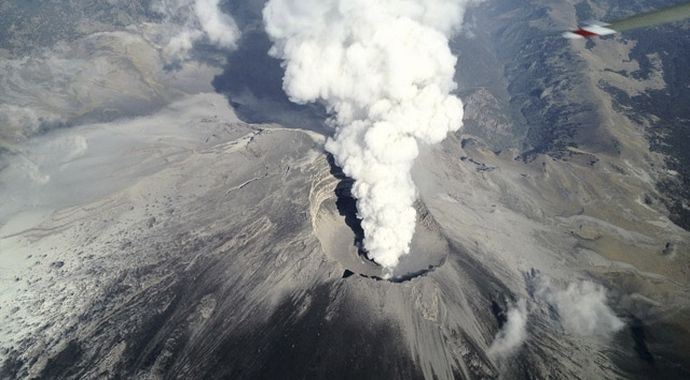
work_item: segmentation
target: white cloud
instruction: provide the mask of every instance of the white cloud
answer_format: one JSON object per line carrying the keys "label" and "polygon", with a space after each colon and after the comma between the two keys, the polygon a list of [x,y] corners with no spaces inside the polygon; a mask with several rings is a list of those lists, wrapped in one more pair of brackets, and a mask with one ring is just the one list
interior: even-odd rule
{"label": "white cloud", "polygon": [[588,281],[572,282],[564,289],[560,288],[552,283],[551,279],[539,277],[536,288],[535,296],[546,301],[557,310],[562,325],[569,333],[586,336],[603,335],[609,335],[623,328],[624,324],[615,314],[607,304],[606,289],[602,286]]}
{"label": "white cloud", "polygon": [[234,20],[231,16],[220,11],[219,4],[219,0],[196,0],[195,5],[195,11],[199,22],[208,39],[214,44],[223,48],[230,49],[235,48],[240,34],[237,26]]}
{"label": "white cloud", "polygon": [[184,30],[170,39],[167,45],[165,46],[164,51],[165,56],[172,59],[180,59],[187,56],[189,52],[193,47],[194,42],[202,37],[203,33],[197,30]]}
{"label": "white cloud", "polygon": [[164,22],[175,25],[176,34],[169,38],[169,41],[163,50],[169,60],[181,60],[186,59],[195,42],[205,37],[211,43],[220,48],[231,50],[235,48],[240,35],[240,31],[231,15],[222,12],[219,6],[220,0],[158,0],[151,5],[153,10],[164,17]]}
{"label": "white cloud", "polygon": [[525,341],[527,337],[527,333],[526,326],[527,326],[528,314],[525,300],[521,299],[514,305],[510,308],[507,314],[507,320],[503,327],[496,336],[488,350],[488,353],[491,357],[498,358],[506,357],[514,353]]}

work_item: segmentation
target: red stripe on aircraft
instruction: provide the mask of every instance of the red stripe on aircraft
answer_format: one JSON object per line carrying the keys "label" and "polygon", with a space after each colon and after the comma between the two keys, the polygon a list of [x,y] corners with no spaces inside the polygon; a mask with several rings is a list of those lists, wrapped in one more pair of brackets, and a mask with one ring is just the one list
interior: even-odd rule
{"label": "red stripe on aircraft", "polygon": [[578,35],[579,35],[585,38],[590,38],[595,36],[599,36],[598,34],[591,32],[581,28],[571,32]]}

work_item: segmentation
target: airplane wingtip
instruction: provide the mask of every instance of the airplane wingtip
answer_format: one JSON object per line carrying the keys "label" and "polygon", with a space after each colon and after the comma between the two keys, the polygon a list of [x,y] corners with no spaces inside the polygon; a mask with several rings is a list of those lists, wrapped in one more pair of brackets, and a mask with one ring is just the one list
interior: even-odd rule
{"label": "airplane wingtip", "polygon": [[572,40],[584,39],[584,37],[580,35],[570,31],[562,33],[562,37]]}

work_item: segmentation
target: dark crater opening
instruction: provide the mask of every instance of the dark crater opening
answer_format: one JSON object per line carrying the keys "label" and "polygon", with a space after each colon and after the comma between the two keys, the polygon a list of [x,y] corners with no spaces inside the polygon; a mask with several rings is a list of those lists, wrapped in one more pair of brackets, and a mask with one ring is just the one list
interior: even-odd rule
{"label": "dark crater opening", "polygon": [[351,271],[346,269],[343,274],[342,277],[343,278],[347,278],[352,276],[353,274],[354,276],[354,272]]}
{"label": "dark crater opening", "polygon": [[346,224],[352,231],[354,238],[353,244],[357,249],[358,255],[362,258],[374,262],[367,257],[367,253],[363,246],[364,232],[361,224],[361,220],[357,215],[357,209],[356,200],[350,195],[354,180],[345,175],[342,170],[335,163],[334,158],[331,154],[327,154],[327,159],[330,169],[330,174],[339,180],[337,184],[334,192],[336,199],[336,205],[339,215],[343,217]]}
{"label": "dark crater opening", "polygon": [[330,213],[337,214],[337,226],[327,226],[326,219],[321,219],[315,227],[323,232],[316,234],[321,236],[322,245],[330,256],[338,260],[346,268],[341,278],[348,278],[354,275],[378,281],[385,280],[393,282],[405,282],[417,277],[424,276],[443,264],[451,248],[446,239],[441,233],[440,228],[422,201],[416,201],[417,221],[410,254],[403,256],[389,279],[383,277],[383,268],[367,257],[367,253],[363,246],[364,234],[360,219],[357,215],[356,201],[351,194],[353,180],[345,175],[335,162],[333,156],[329,154],[327,160],[329,167],[329,174],[338,181],[333,191],[334,197],[320,206],[320,214],[331,209]]}

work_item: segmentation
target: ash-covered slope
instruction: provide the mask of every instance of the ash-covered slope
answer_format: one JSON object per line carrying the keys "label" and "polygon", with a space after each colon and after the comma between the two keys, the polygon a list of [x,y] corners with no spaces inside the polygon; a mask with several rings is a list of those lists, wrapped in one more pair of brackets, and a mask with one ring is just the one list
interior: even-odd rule
{"label": "ash-covered slope", "polygon": [[[564,289],[568,282],[595,277],[615,287],[613,307],[623,318],[627,309],[643,310],[637,319],[657,310],[656,302],[684,303],[681,269],[670,265],[684,258],[682,251],[660,259],[658,274],[643,272],[604,255],[621,234],[644,253],[657,248],[651,236],[617,227],[578,209],[584,198],[600,197],[592,189],[565,190],[586,168],[574,163],[565,165],[544,156],[527,166],[466,142],[464,152],[455,138],[423,157],[418,172],[426,211],[417,228],[429,238],[416,243],[414,254],[421,256],[443,244],[446,256],[434,270],[402,282],[383,281],[359,269],[371,264],[359,257],[353,243],[334,243],[332,239],[353,238],[346,211],[337,212],[338,179],[322,151],[322,137],[313,133],[270,126],[254,126],[235,121],[223,98],[203,95],[177,103],[151,118],[110,126],[75,128],[37,142],[27,153],[38,172],[60,181],[26,197],[40,211],[3,213],[2,245],[4,265],[14,266],[3,274],[4,298],[2,312],[3,376],[48,378],[143,377],[289,377],[466,378],[508,376],[607,377],[636,371],[635,338],[627,329],[613,335],[583,335],[569,328],[568,317],[553,314],[553,303],[538,290],[546,277],[553,282],[548,289]],[[489,349],[511,303],[527,299],[529,308],[526,341],[505,356]],[[117,144],[122,135],[133,159],[120,162],[107,158],[104,141]],[[112,183],[92,189],[90,180],[104,171],[114,175]],[[88,143],[77,155],[69,143],[78,135]],[[467,153],[496,169],[485,170],[461,156]],[[15,182],[36,180],[16,173]],[[347,270],[367,275],[346,275]]]}
{"label": "ash-covered slope", "polygon": [[[554,239],[550,249],[554,257],[566,256],[556,267],[567,267],[571,274],[585,273],[610,287],[612,294],[619,294],[617,314],[628,317],[627,337],[618,333],[616,340],[625,338],[634,349],[634,356],[615,363],[644,376],[658,372],[670,377],[687,377],[688,328],[687,303],[684,298],[688,290],[688,235],[683,216],[687,209],[687,196],[682,183],[687,183],[680,146],[688,145],[683,132],[688,125],[682,103],[687,103],[687,49],[683,49],[688,32],[687,22],[586,42],[571,43],[558,38],[558,32],[584,19],[609,19],[662,6],[656,2],[577,1],[536,2],[493,1],[477,7],[471,17],[475,26],[472,35],[457,39],[456,46],[470,64],[459,65],[458,80],[464,90],[468,121],[465,135],[460,137],[465,161],[474,163],[478,172],[502,182],[513,176],[517,180],[490,190],[479,191],[489,180],[467,187],[474,190],[456,198],[464,201],[479,194],[503,193],[503,204],[554,232],[537,231],[540,240]],[[495,233],[485,245],[494,247],[502,233]],[[527,226],[525,222],[513,222],[495,231],[510,231],[510,225]],[[481,225],[499,223],[490,221],[482,216]],[[517,261],[530,254],[521,249]],[[516,246],[504,246],[503,253]],[[534,168],[541,174],[529,173]]]}
{"label": "ash-covered slope", "polygon": [[[2,249],[12,253],[13,278],[3,277],[3,283],[14,290],[11,294],[4,293],[3,322],[4,377],[77,377],[162,375],[181,377],[246,377],[283,375],[417,377],[425,374],[468,370],[462,357],[455,357],[441,338],[452,331],[438,331],[436,323],[448,311],[440,309],[439,290],[421,283],[402,285],[360,277],[341,278],[346,267],[326,253],[313,227],[323,200],[335,198],[335,184],[320,146],[321,138],[302,131],[225,122],[232,116],[218,110],[220,97],[195,100],[196,109],[206,106],[207,116],[177,114],[180,104],[172,105],[171,118],[180,127],[150,130],[151,120],[110,127],[72,129],[64,139],[80,136],[90,143],[76,158],[50,144],[38,142],[28,157],[37,157],[38,171],[53,169],[38,159],[50,148],[52,157],[68,156],[54,175],[62,173],[61,185],[79,186],[82,179],[106,171],[121,174],[124,179],[86,195],[54,194],[66,188],[46,188],[44,194],[35,194],[30,201],[45,203],[42,213],[5,215]],[[476,342],[478,317],[456,305],[453,309],[453,347],[464,347],[465,354],[490,374],[493,369]],[[137,161],[120,163],[109,161],[100,147],[106,139],[111,143],[122,133],[132,137],[128,142]],[[69,207],[50,209],[56,202],[43,197],[58,197]],[[490,330],[495,323],[492,316],[484,328]]]}
{"label": "ash-covered slope", "polygon": [[[209,94],[190,96],[173,91],[177,101],[148,116],[59,130],[17,145],[0,175],[0,378],[545,378],[688,377],[689,233],[671,222],[657,185],[665,170],[665,157],[651,152],[645,125],[620,109],[605,82],[639,95],[670,85],[658,66],[650,65],[648,74],[636,78],[639,61],[629,41],[609,38],[584,47],[543,36],[574,22],[584,6],[567,2],[486,1],[470,15],[480,28],[454,42],[463,62],[457,78],[466,101],[467,129],[436,147],[425,147],[413,173],[421,196],[412,255],[404,258],[397,282],[381,281],[379,268],[358,254],[358,228],[347,183],[322,150],[323,135],[276,125],[249,125],[238,120],[224,97]],[[284,120],[306,119],[284,107]],[[218,83],[242,75],[227,70]],[[668,61],[660,57],[663,73],[669,73]],[[189,77],[205,78],[206,69]]]}
{"label": "ash-covered slope", "polygon": [[[49,187],[29,198],[36,203],[45,202],[41,212],[4,214],[2,251],[12,253],[13,279],[3,275],[3,283],[14,291],[2,294],[13,308],[3,308],[3,377],[107,377],[158,375],[181,377],[331,376],[400,377],[443,376],[466,373],[496,374],[495,368],[483,352],[497,324],[486,301],[502,285],[490,276],[481,275],[472,267],[442,270],[401,284],[357,276],[342,278],[346,268],[337,256],[345,253],[329,250],[325,236],[343,230],[351,234],[343,216],[325,224],[323,202],[335,202],[337,181],[321,149],[322,138],[302,131],[225,122],[233,116],[219,108],[220,97],[194,99],[194,110],[206,107],[207,115],[176,113],[181,104],[174,104],[165,118],[177,126],[151,130],[152,120],[134,121],[125,125],[73,128],[62,139],[81,136],[90,144],[76,157],[54,147],[53,138],[37,144],[27,156],[36,158],[38,170],[55,170],[39,160],[50,148],[52,157],[68,157],[53,175],[62,173],[61,188]],[[106,170],[124,178],[89,195],[54,194]],[[119,163],[107,159],[100,145],[122,134],[132,137],[127,143],[137,160]],[[62,199],[65,207],[49,208],[57,202],[47,196]],[[458,300],[445,305],[444,296]]]}

